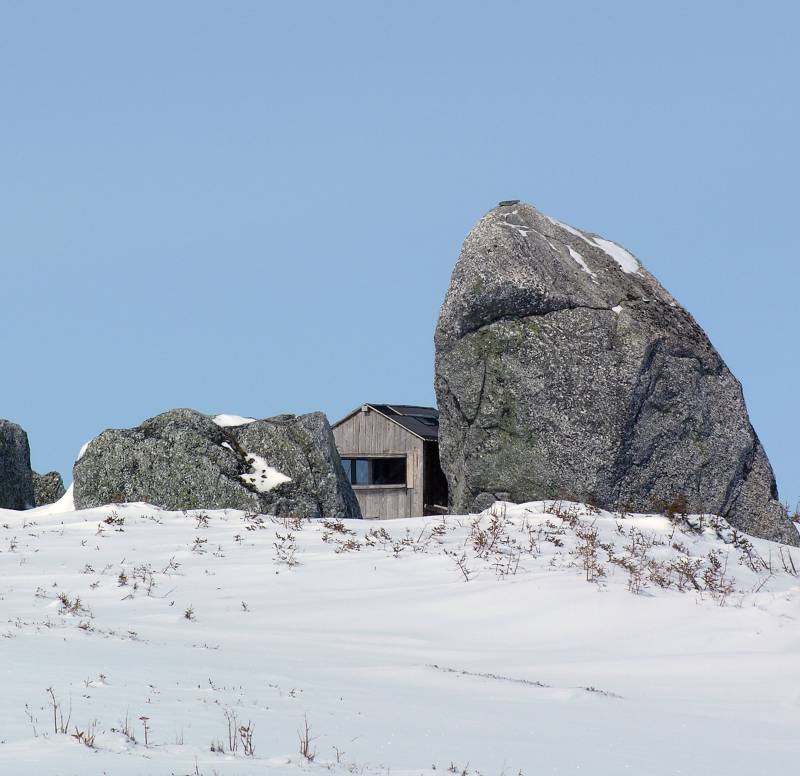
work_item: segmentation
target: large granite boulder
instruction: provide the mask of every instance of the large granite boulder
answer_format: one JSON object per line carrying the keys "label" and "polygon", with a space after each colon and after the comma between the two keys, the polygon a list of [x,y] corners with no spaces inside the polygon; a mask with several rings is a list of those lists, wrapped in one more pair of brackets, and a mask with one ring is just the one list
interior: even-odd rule
{"label": "large granite boulder", "polygon": [[52,471],[42,474],[32,471],[33,482],[34,500],[37,507],[54,503],[64,496],[66,491],[61,474],[56,471]]}
{"label": "large granite boulder", "polygon": [[504,203],[484,216],[466,238],[436,328],[436,389],[440,413],[440,454],[450,489],[451,509],[461,512],[481,506],[498,494],[517,502],[558,497],[592,502],[603,507],[650,511],[682,495],[691,511],[719,514],[742,530],[757,536],[798,544],[798,535],[778,501],[775,478],[762,446],[749,421],[740,386],[695,320],[630,253],[617,244],[551,219],[527,204]]}
{"label": "large granite boulder", "polygon": [[143,501],[168,509],[232,508],[282,516],[357,518],[361,516],[353,491],[344,475],[328,421],[323,413],[280,416],[263,420],[218,416],[217,420],[190,409],[176,409],[150,419],[134,429],[109,429],[90,442],[73,467],[75,508],[93,507],[111,503]]}
{"label": "large granite boulder", "polygon": [[34,506],[34,497],[29,444],[26,432],[19,425],[7,420],[0,420],[0,508],[21,510]]}

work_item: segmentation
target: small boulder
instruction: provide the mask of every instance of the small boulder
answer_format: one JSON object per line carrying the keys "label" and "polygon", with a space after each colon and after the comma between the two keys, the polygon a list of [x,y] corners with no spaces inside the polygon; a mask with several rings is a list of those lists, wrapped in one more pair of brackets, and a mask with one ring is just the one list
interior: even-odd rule
{"label": "small boulder", "polygon": [[77,509],[113,503],[144,501],[170,510],[230,508],[282,516],[357,518],[361,516],[353,491],[343,472],[326,415],[318,412],[299,416],[287,415],[261,420],[220,416],[216,419],[190,409],[176,409],[150,419],[133,429],[109,429],[90,442],[74,466],[74,496]]}
{"label": "small boulder", "polygon": [[35,504],[32,473],[30,463],[30,449],[26,432],[19,425],[7,420],[0,420],[0,508],[20,510],[30,508]]}
{"label": "small boulder", "polygon": [[42,474],[32,471],[35,506],[42,506],[54,503],[63,497],[66,491],[60,472],[52,471]]}

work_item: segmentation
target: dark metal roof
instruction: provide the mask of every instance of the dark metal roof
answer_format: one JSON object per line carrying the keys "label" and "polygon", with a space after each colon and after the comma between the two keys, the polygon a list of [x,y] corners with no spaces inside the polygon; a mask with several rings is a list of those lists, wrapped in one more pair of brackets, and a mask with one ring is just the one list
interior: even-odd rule
{"label": "dark metal roof", "polygon": [[[427,441],[437,441],[439,430],[439,413],[436,408],[393,404],[376,404],[368,403],[365,405],[382,414],[403,427],[410,432]],[[352,413],[346,417],[351,417]]]}
{"label": "dark metal roof", "polygon": [[434,408],[405,405],[369,404],[376,410],[413,433],[427,440],[434,441],[438,439],[439,424],[438,419],[439,415],[438,410]]}

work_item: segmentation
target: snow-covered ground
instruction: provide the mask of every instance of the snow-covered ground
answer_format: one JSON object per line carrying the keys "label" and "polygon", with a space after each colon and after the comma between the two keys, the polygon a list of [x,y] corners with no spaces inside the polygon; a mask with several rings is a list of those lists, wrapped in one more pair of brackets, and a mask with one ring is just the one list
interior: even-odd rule
{"label": "snow-covered ground", "polygon": [[[483,516],[299,525],[234,511],[175,513],[140,504],[69,512],[69,497],[59,506],[23,512],[0,511],[0,672],[0,773],[9,775],[280,774],[312,773],[517,775],[790,774],[800,768],[800,579],[800,551],[736,535],[718,519],[615,515],[569,504],[496,505]],[[313,763],[301,756],[297,734],[309,722]],[[232,753],[228,725],[235,717],[238,745]],[[93,748],[81,743],[76,731],[95,736]],[[63,714],[70,734],[56,734]],[[244,752],[249,727],[253,756]]]}

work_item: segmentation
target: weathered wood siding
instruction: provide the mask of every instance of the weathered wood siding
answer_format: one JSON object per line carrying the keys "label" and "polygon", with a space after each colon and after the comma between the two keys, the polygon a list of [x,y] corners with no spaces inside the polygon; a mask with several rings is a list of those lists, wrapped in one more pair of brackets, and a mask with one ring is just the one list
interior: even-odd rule
{"label": "weathered wood siding", "polygon": [[424,507],[423,498],[423,441],[376,411],[358,411],[332,430],[341,457],[403,456],[407,458],[407,486],[353,486],[364,518],[397,518],[422,515]]}

